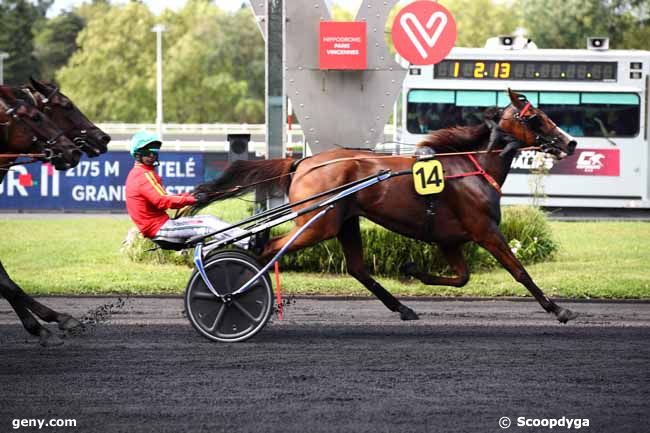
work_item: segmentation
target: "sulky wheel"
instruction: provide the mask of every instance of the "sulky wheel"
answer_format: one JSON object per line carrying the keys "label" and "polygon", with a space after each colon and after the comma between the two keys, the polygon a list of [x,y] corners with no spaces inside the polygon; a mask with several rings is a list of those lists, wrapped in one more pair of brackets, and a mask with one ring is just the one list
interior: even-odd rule
{"label": "sulky wheel", "polygon": [[[271,282],[267,272],[260,277],[247,292],[232,297],[232,299],[222,300],[213,295],[195,268],[186,289],[185,306],[189,320],[198,332],[210,340],[224,342],[236,342],[250,338],[263,328],[272,313],[273,305],[273,294]],[[218,252],[210,256],[204,263],[206,273],[213,287],[222,295],[233,293],[245,284],[262,268],[253,257],[243,252],[228,250]]]}

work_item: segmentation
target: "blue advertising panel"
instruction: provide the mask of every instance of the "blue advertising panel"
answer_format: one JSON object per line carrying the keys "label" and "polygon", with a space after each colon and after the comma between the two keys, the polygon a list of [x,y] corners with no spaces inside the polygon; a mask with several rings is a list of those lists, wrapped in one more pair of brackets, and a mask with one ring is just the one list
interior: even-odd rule
{"label": "blue advertising panel", "polygon": [[[108,210],[125,211],[125,180],[135,160],[126,152],[109,152],[99,157],[91,159],[84,157],[77,167],[64,172],[54,170],[51,165],[39,163],[13,166],[0,186],[0,210]],[[161,152],[160,163],[157,170],[168,193],[177,194],[191,191],[195,186],[204,181],[203,152]]]}

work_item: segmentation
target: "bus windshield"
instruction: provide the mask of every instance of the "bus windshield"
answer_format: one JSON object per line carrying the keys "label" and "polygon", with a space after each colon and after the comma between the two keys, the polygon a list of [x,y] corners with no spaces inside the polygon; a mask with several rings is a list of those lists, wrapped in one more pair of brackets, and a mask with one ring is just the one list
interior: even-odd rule
{"label": "bus windshield", "polygon": [[[540,108],[561,128],[570,135],[577,137],[633,137],[638,135],[640,127],[640,96],[634,93],[559,92],[518,92],[525,95],[532,104]],[[407,131],[413,134],[424,134],[434,130],[455,126],[468,126],[481,124],[483,120],[483,111],[488,107],[496,106],[505,107],[510,103],[507,92],[468,90],[445,90],[411,89],[407,97]]]}

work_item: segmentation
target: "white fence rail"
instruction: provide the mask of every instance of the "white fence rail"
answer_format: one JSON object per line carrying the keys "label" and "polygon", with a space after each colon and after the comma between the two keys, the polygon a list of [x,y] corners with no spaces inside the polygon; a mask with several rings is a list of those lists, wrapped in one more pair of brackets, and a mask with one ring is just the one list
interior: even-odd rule
{"label": "white fence rail", "polygon": [[[227,139],[227,134],[252,134],[249,150],[263,156],[266,146],[266,126],[262,124],[179,124],[167,123],[163,125],[162,132],[166,149],[181,151],[182,150],[223,152],[229,150]],[[105,132],[114,137],[109,146],[109,150],[127,150],[130,136],[141,130],[156,131],[156,124],[102,123],[97,125]],[[287,130],[287,147],[304,146],[304,137],[300,125],[293,125],[291,130]],[[394,137],[393,125],[387,124],[384,131],[385,137]],[[351,143],[345,143],[352,147],[359,147],[359,144]]]}

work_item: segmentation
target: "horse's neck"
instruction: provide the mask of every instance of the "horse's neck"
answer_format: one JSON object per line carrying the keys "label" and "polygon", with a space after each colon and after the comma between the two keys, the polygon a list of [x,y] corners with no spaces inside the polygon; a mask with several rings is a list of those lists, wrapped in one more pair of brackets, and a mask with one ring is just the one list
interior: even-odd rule
{"label": "horse's neck", "polygon": [[495,179],[500,186],[503,185],[508,175],[513,159],[517,152],[512,151],[501,157],[498,147],[496,151],[485,154],[481,162],[482,168],[491,176]]}

